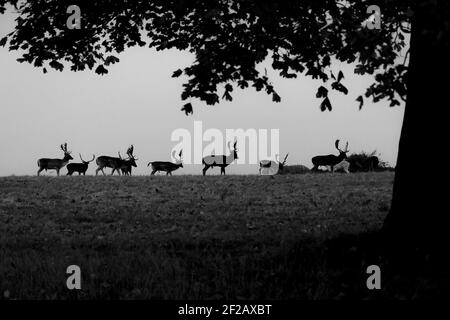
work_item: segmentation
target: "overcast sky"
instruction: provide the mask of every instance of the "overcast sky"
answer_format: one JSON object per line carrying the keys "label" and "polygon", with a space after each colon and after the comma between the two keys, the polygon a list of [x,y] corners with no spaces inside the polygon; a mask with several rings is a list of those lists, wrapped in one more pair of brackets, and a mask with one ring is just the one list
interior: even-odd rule
{"label": "overcast sky", "polygon": [[[51,70],[46,74],[30,65],[16,62],[18,55],[0,47],[0,151],[0,176],[11,175],[35,175],[38,168],[36,162],[39,157],[63,157],[58,145],[66,141],[76,161],[80,152],[86,159],[94,154],[115,156],[119,150],[124,154],[128,145],[134,144],[138,167],[134,172],[138,174],[148,174],[147,162],[158,160],[170,160],[170,150],[178,143],[171,141],[171,133],[178,128],[185,128],[193,133],[194,121],[203,121],[203,131],[209,128],[226,129],[280,129],[280,155],[290,152],[288,164],[304,164],[311,168],[311,157],[320,154],[338,153],[334,148],[335,139],[349,142],[350,153],[363,151],[370,152],[375,151],[384,160],[395,166],[404,106],[391,108],[387,101],[374,104],[367,100],[362,111],[358,111],[358,103],[354,100],[373,82],[373,78],[352,75],[353,67],[339,63],[333,65],[334,74],[342,70],[347,77],[342,81],[350,91],[348,96],[331,91],[332,112],[321,112],[319,108],[320,100],[314,97],[320,83],[304,77],[297,79],[282,79],[266,65],[269,75],[282,99],[282,103],[273,103],[270,96],[251,88],[244,91],[235,90],[232,102],[221,101],[219,105],[209,106],[193,100],[194,116],[187,116],[179,110],[185,102],[180,99],[183,80],[171,78],[173,71],[188,65],[194,59],[189,53],[172,50],[159,52],[146,48],[131,48],[120,55],[120,62],[109,69],[109,75],[100,76],[91,71],[73,73],[69,71],[59,72]],[[228,174],[257,173],[257,165],[231,165],[227,169]],[[12,29],[13,23],[10,16],[0,15],[0,38]],[[190,165],[178,170],[178,174],[201,174],[201,165]],[[95,166],[94,162],[87,173],[94,174]],[[220,169],[214,169],[212,173],[218,174]]]}

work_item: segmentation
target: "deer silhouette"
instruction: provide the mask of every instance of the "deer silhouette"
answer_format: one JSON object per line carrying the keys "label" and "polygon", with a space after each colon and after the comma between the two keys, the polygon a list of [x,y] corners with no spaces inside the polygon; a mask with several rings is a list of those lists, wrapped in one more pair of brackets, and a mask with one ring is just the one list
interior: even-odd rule
{"label": "deer silhouette", "polygon": [[220,167],[221,171],[221,175],[225,175],[225,168],[230,164],[236,159],[238,159],[237,148],[237,141],[235,141],[233,147],[233,151],[230,146],[231,142],[227,142],[229,143],[227,145],[230,152],[230,154],[226,156],[224,155],[211,155],[207,156],[202,159],[202,164],[204,165],[203,172],[203,176],[205,176],[206,172],[209,168]]}
{"label": "deer silhouette", "polygon": [[[182,158],[182,150],[180,150],[179,155],[179,159],[175,162],[177,163],[163,161],[159,161],[149,162],[147,166],[151,165],[152,169],[151,175],[153,175],[157,172],[161,171],[166,172],[166,175],[172,175],[172,172],[178,169],[183,167]],[[175,160],[176,159],[175,155],[176,151],[174,150],[173,149],[172,156]]]}
{"label": "deer silhouette", "polygon": [[322,155],[316,156],[312,158],[312,162],[314,166],[312,170],[317,171],[320,165],[321,166],[330,166],[332,172],[334,172],[334,166],[341,162],[343,160],[347,158],[347,153],[349,152],[348,147],[348,141],[346,144],[345,150],[340,150],[339,145],[340,140],[339,139],[335,141],[335,146],[338,151],[339,151],[339,155],[338,156],[334,155]]}
{"label": "deer silhouette", "polygon": [[69,161],[73,159],[71,155],[70,156],[71,152],[67,150],[67,143],[63,143],[65,144],[61,144],[60,148],[64,153],[64,157],[61,159],[56,159],[42,158],[37,161],[37,162],[39,169],[37,173],[38,177],[45,168],[46,172],[48,170],[56,170],[57,175],[59,176],[60,169],[67,165]]}
{"label": "deer silhouette", "polygon": [[95,155],[94,154],[92,160],[86,161],[84,161],[81,155],[82,154],[79,154],[80,160],[81,158],[82,163],[69,163],[67,166],[67,171],[68,169],[67,175],[71,175],[75,172],[78,172],[79,175],[83,174],[84,176],[88,168],[90,162],[91,162],[95,159]]}

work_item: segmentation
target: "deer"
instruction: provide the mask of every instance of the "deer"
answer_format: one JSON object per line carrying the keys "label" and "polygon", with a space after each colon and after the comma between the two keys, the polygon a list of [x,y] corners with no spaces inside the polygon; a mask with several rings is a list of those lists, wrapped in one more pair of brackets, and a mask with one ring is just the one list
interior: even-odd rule
{"label": "deer", "polygon": [[279,155],[277,153],[276,157],[276,161],[270,160],[261,160],[259,163],[259,173],[261,176],[261,173],[264,169],[275,170],[274,174],[279,173],[281,174],[283,170],[286,163],[287,158],[289,154],[288,152],[285,157],[283,161],[284,162],[280,162],[278,158]]}
{"label": "deer", "polygon": [[80,160],[81,158],[82,163],[69,163],[67,166],[67,171],[68,169],[67,175],[71,175],[70,176],[75,172],[79,172],[78,173],[80,176],[82,173],[84,176],[88,168],[90,162],[91,162],[95,159],[95,155],[94,154],[92,159],[88,161],[84,161],[81,155],[82,154],[79,154]]}
{"label": "deer", "polygon": [[125,175],[130,175],[131,177],[132,173],[132,166],[130,165],[123,167],[121,169],[122,174]]}
{"label": "deer", "polygon": [[204,165],[203,172],[203,176],[205,176],[206,172],[209,168],[220,167],[221,171],[221,175],[225,175],[225,168],[229,165],[235,160],[238,159],[237,148],[237,141],[235,141],[233,146],[233,150],[231,150],[230,143],[231,145],[231,140],[227,145],[230,152],[230,154],[226,156],[224,155],[211,155],[207,156],[202,159],[202,164]]}
{"label": "deer", "polygon": [[[147,166],[151,165],[152,169],[151,175],[153,175],[157,172],[162,171],[166,172],[166,176],[168,175],[172,176],[172,172],[178,169],[183,167],[182,158],[182,150],[180,150],[179,155],[179,159],[175,161],[177,162],[175,163],[171,162],[159,161],[149,162]],[[175,155],[176,151],[174,149],[172,153],[172,158],[176,159]]]}
{"label": "deer", "polygon": [[130,175],[131,177],[132,171],[132,167],[135,166],[136,168],[136,165],[133,165],[133,159],[136,160],[138,159],[134,158],[132,154],[133,152],[134,147],[132,145],[127,151],[128,159],[123,159],[120,153],[120,150],[118,153],[119,157],[123,162],[120,168],[120,172],[121,171],[123,175]]}
{"label": "deer", "polygon": [[67,165],[71,159],[72,161],[73,159],[71,155],[70,156],[71,152],[67,150],[67,143],[63,143],[65,144],[61,144],[60,148],[64,153],[64,157],[61,159],[56,159],[42,158],[37,161],[37,164],[39,168],[37,175],[39,176],[41,172],[45,169],[46,171],[49,170],[56,170],[57,175],[59,176],[60,169]]}
{"label": "deer", "polygon": [[335,141],[335,146],[338,151],[339,151],[339,155],[338,156],[334,155],[322,155],[316,156],[312,158],[312,162],[314,166],[311,171],[318,171],[318,167],[321,166],[330,166],[332,172],[334,172],[334,167],[342,161],[346,159],[347,157],[347,153],[349,152],[348,147],[348,141],[346,144],[345,150],[340,150],[339,145],[340,140],[339,139]]}
{"label": "deer", "polygon": [[347,174],[351,172],[349,170],[350,164],[351,163],[346,160],[342,160],[342,161],[334,166],[334,171],[338,171],[336,172],[342,171]]}
{"label": "deer", "polygon": [[99,166],[96,170],[96,174],[97,176],[99,171],[103,171],[102,172],[104,176],[105,174],[103,170],[106,167],[112,168],[111,176],[116,170],[120,176],[121,174],[121,169],[130,166],[137,167],[136,162],[138,159],[133,156],[134,147],[132,144],[127,150],[128,159],[122,159],[119,151],[119,157],[101,156],[96,158],[96,164]]}

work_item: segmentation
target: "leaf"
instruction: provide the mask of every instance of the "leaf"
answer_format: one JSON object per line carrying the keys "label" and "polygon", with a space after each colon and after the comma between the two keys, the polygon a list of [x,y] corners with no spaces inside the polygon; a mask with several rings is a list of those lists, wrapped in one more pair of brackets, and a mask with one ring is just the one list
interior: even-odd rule
{"label": "leaf", "polygon": [[337,82],[340,82],[344,77],[344,75],[342,71],[339,71],[338,76]]}
{"label": "leaf", "polygon": [[323,101],[320,106],[321,111],[323,112],[327,110],[332,111],[332,107],[330,101],[328,97],[326,97]]}
{"label": "leaf", "polygon": [[182,75],[183,71],[181,69],[177,69],[179,70],[174,71],[172,75],[172,78],[176,78]]}
{"label": "leaf", "polygon": [[227,92],[232,92],[233,90],[233,88],[231,84],[226,84],[225,89]]}
{"label": "leaf", "polygon": [[44,66],[43,71],[43,73],[46,74],[47,72],[47,70]]}
{"label": "leaf", "polygon": [[274,92],[272,95],[272,101],[277,103],[281,102],[281,98],[278,94]]}
{"label": "leaf", "polygon": [[49,64],[49,66],[56,70],[61,71],[63,71],[64,67],[62,64],[55,60],[52,60]]}
{"label": "leaf", "polygon": [[193,114],[193,108],[191,103],[188,103],[184,105],[181,109],[181,111],[184,111],[186,115],[186,116],[190,114]]}
{"label": "leaf", "polygon": [[244,89],[248,87],[249,86],[247,81],[243,80],[239,80],[238,82],[238,86],[242,89]]}
{"label": "leaf", "polygon": [[398,100],[394,99],[393,99],[390,104],[390,107],[399,106],[400,104],[400,102]]}
{"label": "leaf", "polygon": [[117,57],[113,56],[108,56],[105,60],[105,61],[104,65],[108,66],[108,65],[116,63],[120,61]]}
{"label": "leaf", "polygon": [[338,82],[333,82],[331,86],[332,88],[333,89],[341,92],[345,94],[346,95],[348,94],[348,90],[345,86]]}
{"label": "leaf", "polygon": [[364,100],[362,96],[360,95],[361,96],[357,97],[356,101],[360,103],[359,106],[359,110],[361,110],[363,106],[364,102]]}
{"label": "leaf", "polygon": [[4,37],[0,39],[0,46],[3,47],[5,46],[7,41],[7,37]]}
{"label": "leaf", "polygon": [[320,86],[318,89],[317,94],[316,92],[316,97],[319,98],[326,98],[328,94],[328,89],[324,88],[326,87]]}
{"label": "leaf", "polygon": [[103,75],[108,73],[108,71],[103,65],[99,65],[96,69],[95,72],[100,75]]}
{"label": "leaf", "polygon": [[222,99],[226,99],[228,101],[232,101],[233,99],[229,92],[230,91],[225,91],[222,97]]}
{"label": "leaf", "polygon": [[331,74],[332,79],[336,80],[336,78],[333,73],[334,72],[330,71],[330,76]]}

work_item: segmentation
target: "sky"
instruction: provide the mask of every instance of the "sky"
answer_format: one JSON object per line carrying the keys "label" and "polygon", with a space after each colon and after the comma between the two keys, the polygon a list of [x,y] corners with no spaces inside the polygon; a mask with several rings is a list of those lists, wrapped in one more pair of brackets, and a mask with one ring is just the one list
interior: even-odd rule
{"label": "sky", "polygon": [[[375,104],[366,98],[364,108],[360,112],[356,100],[374,80],[371,76],[353,75],[353,66],[337,62],[332,65],[335,75],[341,69],[346,76],[342,83],[350,90],[347,96],[330,90],[333,112],[321,112],[319,106],[321,101],[314,96],[321,82],[300,76],[296,79],[282,79],[271,69],[269,59],[258,68],[267,68],[269,76],[282,99],[281,103],[272,103],[271,96],[253,89],[235,90],[232,102],[222,101],[218,105],[210,106],[196,100],[192,101],[195,113],[188,117],[180,109],[186,101],[181,100],[182,84],[187,79],[170,77],[174,71],[189,65],[195,58],[189,53],[175,50],[159,51],[147,48],[132,48],[119,55],[120,62],[109,68],[109,74],[100,76],[91,71],[78,72],[49,70],[47,74],[29,64],[16,62],[19,54],[0,47],[0,176],[19,175],[35,175],[38,169],[36,160],[43,157],[62,158],[61,143],[67,142],[75,162],[79,162],[78,153],[82,154],[84,158],[91,158],[92,154],[116,156],[118,151],[125,155],[127,147],[133,143],[138,166],[133,172],[138,175],[146,175],[151,172],[146,163],[158,160],[169,161],[171,150],[178,143],[171,140],[172,133],[185,128],[194,135],[194,121],[201,121],[203,132],[209,129],[217,129],[225,135],[226,129],[263,130],[279,130],[279,151],[282,158],[289,151],[288,165],[301,164],[312,167],[311,157],[321,154],[338,154],[333,142],[340,138],[342,145],[348,140],[350,153],[364,151],[370,153],[375,150],[381,159],[395,165],[397,157],[399,139],[404,110],[404,106],[391,108],[386,100]],[[232,164],[227,169],[227,174],[258,174],[257,164]],[[12,16],[0,15],[0,38],[14,27]],[[173,174],[201,174],[202,165],[186,165]],[[87,174],[94,174],[96,165],[92,163]],[[216,168],[210,174],[219,174],[220,170]],[[203,147],[209,144],[205,140]]]}

